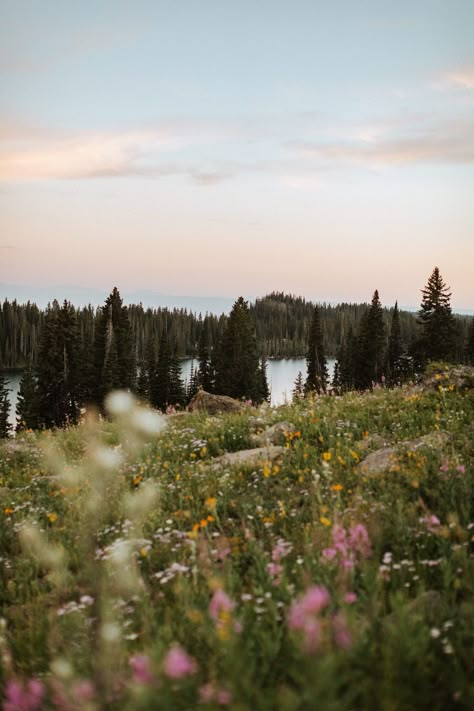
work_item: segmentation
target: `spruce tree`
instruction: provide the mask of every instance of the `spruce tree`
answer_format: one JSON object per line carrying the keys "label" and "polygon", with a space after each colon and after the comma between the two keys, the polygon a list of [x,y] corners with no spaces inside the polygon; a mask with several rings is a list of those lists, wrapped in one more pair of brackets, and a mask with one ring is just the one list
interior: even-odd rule
{"label": "spruce tree", "polygon": [[455,326],[450,304],[451,292],[439,272],[439,268],[435,267],[429,279],[425,288],[421,290],[422,296],[422,301],[418,316],[418,323],[421,329],[421,335],[419,343],[420,351],[424,361],[451,360],[454,356],[456,347],[455,338]]}
{"label": "spruce tree", "polygon": [[95,332],[94,360],[96,385],[95,390],[96,403],[101,407],[106,394],[113,389],[134,389],[136,384],[135,360],[132,333],[127,307],[123,305],[118,289],[115,287],[99,311]]}
{"label": "spruce tree", "polygon": [[192,362],[189,378],[189,380],[186,385],[186,401],[189,402],[191,401],[198,391],[200,386],[199,387],[198,370],[194,366]]}
{"label": "spruce tree", "polygon": [[10,408],[10,403],[8,395],[10,391],[7,387],[4,374],[0,371],[0,439],[7,438],[9,435],[12,428],[9,418]]}
{"label": "spruce tree", "polygon": [[198,344],[198,354],[199,364],[197,378],[200,387],[207,392],[212,392],[214,387],[211,359],[209,321],[206,315]]}
{"label": "spruce tree", "polygon": [[158,360],[155,385],[155,395],[153,396],[152,405],[163,411],[165,411],[170,402],[171,378],[171,357],[169,340],[165,329],[163,329],[162,335],[160,340]]}
{"label": "spruce tree", "polygon": [[355,377],[355,386],[362,390],[370,388],[375,383],[379,383],[384,372],[385,358],[385,327],[382,308],[379,297],[378,290],[375,290],[370,307],[361,319],[358,332]]}
{"label": "spruce tree", "polygon": [[24,372],[21,379],[19,389],[16,408],[16,431],[18,432],[27,429],[37,429],[38,425],[38,390],[36,378],[33,372],[30,359]]}
{"label": "spruce tree", "polygon": [[294,387],[292,391],[292,396],[294,400],[300,399],[304,397],[304,381],[302,372],[298,370],[298,374],[294,382]]}
{"label": "spruce tree", "polygon": [[259,369],[258,373],[259,377],[259,401],[269,402],[271,393],[270,392],[267,375],[267,368],[268,364],[267,360],[265,356],[263,356],[260,361]]}
{"label": "spruce tree", "polygon": [[391,323],[387,354],[387,362],[386,367],[388,382],[393,385],[399,382],[402,376],[403,370],[403,360],[404,350],[401,336],[400,319],[398,307],[398,303],[395,302]]}
{"label": "spruce tree", "polygon": [[177,344],[175,343],[174,351],[170,358],[169,375],[169,404],[176,406],[183,406],[185,402],[186,398],[184,383],[182,377],[182,371],[179,359],[177,355]]}
{"label": "spruce tree", "polygon": [[235,398],[243,398],[258,402],[262,401],[260,365],[256,341],[255,329],[250,313],[248,303],[240,296],[232,307],[221,342],[216,371],[216,390],[218,394],[228,395]]}
{"label": "spruce tree", "polygon": [[318,307],[314,307],[312,319],[309,334],[309,341],[306,359],[307,367],[307,377],[305,383],[305,393],[311,392],[324,393],[326,390],[328,378],[327,362],[324,351],[323,342],[323,337],[320,320],[320,313]]}
{"label": "spruce tree", "polygon": [[37,368],[38,416],[39,425],[45,427],[60,427],[77,422],[79,411],[79,336],[75,311],[71,304],[65,300],[62,307],[55,301],[48,308],[45,315],[39,347]]}

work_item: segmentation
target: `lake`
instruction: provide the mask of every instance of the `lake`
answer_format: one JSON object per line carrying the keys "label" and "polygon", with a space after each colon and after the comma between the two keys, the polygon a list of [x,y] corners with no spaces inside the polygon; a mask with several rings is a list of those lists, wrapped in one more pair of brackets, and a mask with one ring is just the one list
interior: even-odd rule
{"label": "lake", "polygon": [[[306,363],[305,358],[290,358],[288,359],[274,359],[268,360],[267,371],[267,378],[271,393],[271,405],[280,405],[285,403],[285,401],[291,401],[294,382],[300,370],[305,378],[306,374]],[[8,373],[6,377],[7,386],[10,390],[9,396],[12,407],[10,413],[10,420],[14,425],[16,421],[15,411],[20,381],[21,377],[21,373]],[[198,366],[198,360],[189,358],[181,361],[182,375],[185,381],[189,380],[192,364],[196,369]],[[335,359],[328,358],[328,368],[330,379],[332,379]]]}

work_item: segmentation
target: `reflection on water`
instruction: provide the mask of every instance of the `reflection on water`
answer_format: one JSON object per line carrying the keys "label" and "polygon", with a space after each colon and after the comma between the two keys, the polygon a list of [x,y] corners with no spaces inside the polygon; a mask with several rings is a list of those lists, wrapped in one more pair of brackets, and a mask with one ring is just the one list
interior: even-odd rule
{"label": "reflection on water", "polygon": [[[306,376],[306,363],[305,358],[292,358],[288,359],[273,359],[268,361],[267,370],[267,378],[271,393],[271,401],[272,405],[280,405],[285,403],[285,401],[291,401],[294,383],[300,370],[305,378]],[[10,373],[6,375],[6,382],[7,386],[10,390],[9,396],[11,404],[10,420],[14,425],[16,422],[16,417],[15,412],[20,381],[21,377],[21,373]],[[181,361],[182,372],[182,376],[186,383],[189,381],[192,364],[194,368],[198,368],[198,360],[189,358]],[[330,379],[332,379],[335,359],[328,359],[328,367]]]}

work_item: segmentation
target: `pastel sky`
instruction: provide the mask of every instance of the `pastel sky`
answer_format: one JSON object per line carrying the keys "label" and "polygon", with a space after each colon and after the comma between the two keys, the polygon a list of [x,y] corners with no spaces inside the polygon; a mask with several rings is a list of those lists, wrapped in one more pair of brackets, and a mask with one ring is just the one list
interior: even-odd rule
{"label": "pastel sky", "polygon": [[257,296],[278,289],[321,301],[367,301],[378,287],[383,304],[419,305],[420,291],[436,264],[452,290],[454,307],[473,308],[474,220],[474,1],[468,0],[146,0],[3,0],[0,34],[0,282],[40,286],[70,284],[92,288],[149,289],[170,294]]}

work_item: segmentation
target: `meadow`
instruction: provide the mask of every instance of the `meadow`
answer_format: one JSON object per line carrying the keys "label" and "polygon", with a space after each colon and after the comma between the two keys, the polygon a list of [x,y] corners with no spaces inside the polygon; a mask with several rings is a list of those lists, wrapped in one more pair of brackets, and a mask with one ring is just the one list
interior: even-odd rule
{"label": "meadow", "polygon": [[[474,517],[473,505],[474,419],[473,377],[458,378],[452,368],[435,364],[420,385],[303,399],[285,407],[249,406],[235,415],[179,414],[165,417],[137,405],[127,393],[116,393],[108,399],[109,421],[90,415],[76,428],[38,433],[27,432],[0,445],[0,679],[6,711],[122,709],[137,710],[225,709],[266,711],[379,709],[385,711],[473,709],[472,652],[474,638],[473,565]],[[255,436],[279,422],[289,423],[280,432],[279,450],[268,450],[269,456],[230,466],[217,460],[222,454],[255,447]],[[364,470],[363,461],[373,451],[390,447],[393,455],[378,469]]]}

